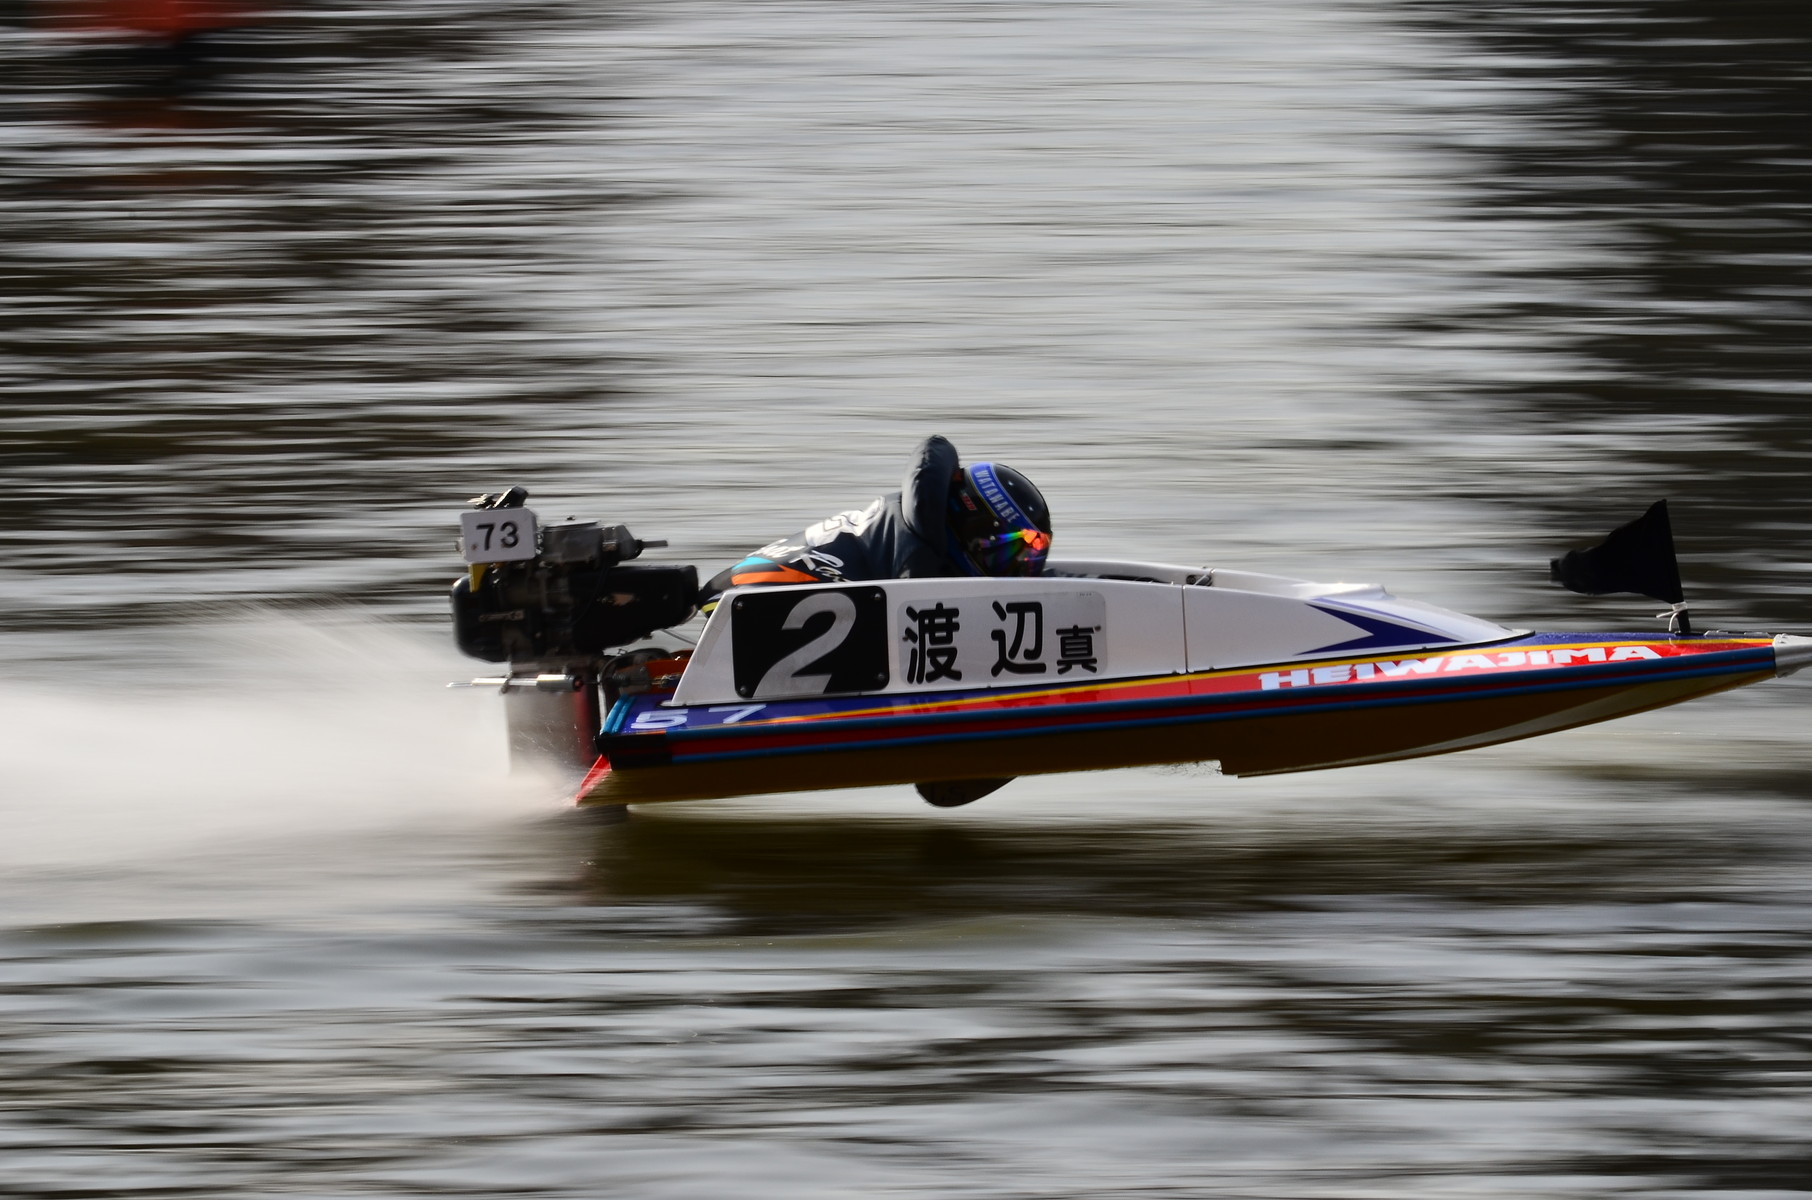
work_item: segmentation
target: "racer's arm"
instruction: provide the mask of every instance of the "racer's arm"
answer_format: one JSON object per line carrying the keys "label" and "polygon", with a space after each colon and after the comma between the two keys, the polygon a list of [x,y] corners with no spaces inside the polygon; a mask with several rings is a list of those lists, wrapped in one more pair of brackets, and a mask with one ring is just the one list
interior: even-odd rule
{"label": "racer's arm", "polygon": [[880,523],[884,523],[889,501],[885,496],[863,509],[836,514],[793,536],[768,544],[708,581],[701,590],[697,607],[710,612],[721,593],[731,587],[854,581],[888,576],[886,568],[876,568],[877,555],[869,543]]}
{"label": "racer's arm", "polygon": [[834,571],[821,569],[816,572],[810,569],[818,564],[812,560],[782,562],[757,553],[718,573],[701,587],[697,606],[701,612],[708,613],[713,610],[722,593],[732,587],[841,581],[844,576]]}

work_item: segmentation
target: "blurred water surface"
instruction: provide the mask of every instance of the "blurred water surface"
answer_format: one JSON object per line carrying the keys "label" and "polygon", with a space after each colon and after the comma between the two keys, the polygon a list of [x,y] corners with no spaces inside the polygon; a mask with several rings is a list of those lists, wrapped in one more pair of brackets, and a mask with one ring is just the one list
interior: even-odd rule
{"label": "blurred water surface", "polygon": [[1059,549],[1357,578],[1518,625],[1642,626],[1651,609],[1547,588],[1545,558],[1671,495],[1692,593],[1713,624],[1805,631],[1812,597],[1812,221],[1811,22],[1799,6],[1757,0],[1172,2],[400,3],[283,7],[218,42],[209,71],[172,81],[104,36],[0,24],[9,77],[0,122],[0,650],[0,823],[0,1193],[25,1195],[1256,1196],[1805,1195],[1812,764],[1801,680],[1515,747],[1323,775],[1231,782],[1202,769],[1023,780],[968,810],[931,812],[905,788],[674,807],[603,827],[563,814],[555,788],[503,775],[497,712],[439,684],[464,673],[439,622],[456,508],[469,493],[521,481],[544,511],[622,519],[705,568],[881,489],[926,432],[1027,469],[1055,501]]}

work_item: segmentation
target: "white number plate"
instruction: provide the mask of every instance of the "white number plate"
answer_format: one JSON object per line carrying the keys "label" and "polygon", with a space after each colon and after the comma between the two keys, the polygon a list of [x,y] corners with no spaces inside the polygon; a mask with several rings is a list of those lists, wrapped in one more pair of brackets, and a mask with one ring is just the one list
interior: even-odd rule
{"label": "white number plate", "polygon": [[472,511],[461,514],[461,547],[465,560],[470,563],[486,564],[535,558],[537,551],[537,524],[534,512],[525,508],[504,508]]}

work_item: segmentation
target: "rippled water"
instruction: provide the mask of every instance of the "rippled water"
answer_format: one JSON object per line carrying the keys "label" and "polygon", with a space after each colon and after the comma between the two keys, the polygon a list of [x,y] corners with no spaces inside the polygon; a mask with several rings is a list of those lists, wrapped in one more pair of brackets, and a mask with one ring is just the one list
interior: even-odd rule
{"label": "rippled water", "polygon": [[1806,1193],[1812,759],[1801,679],[1566,735],[1441,760],[1255,781],[1175,769],[1024,780],[966,810],[930,811],[905,788],[668,807],[605,826],[564,811],[556,787],[505,775],[495,702],[439,686],[465,673],[440,624],[455,509],[472,492],[522,481],[543,509],[624,520],[705,568],[879,490],[928,431],[1029,470],[1056,504],[1058,548],[1357,578],[1522,626],[1642,627],[1648,603],[1573,597],[1545,585],[1545,559],[1670,495],[1693,596],[1709,624],[1806,631],[1812,602],[1812,155],[1806,109],[1812,18],[1785,2],[1075,3],[406,3],[283,8],[220,42],[210,71],[179,80],[99,37],[0,23],[9,80],[0,120],[0,650],[0,1193],[25,1195],[1226,1196],[1786,1196]]}

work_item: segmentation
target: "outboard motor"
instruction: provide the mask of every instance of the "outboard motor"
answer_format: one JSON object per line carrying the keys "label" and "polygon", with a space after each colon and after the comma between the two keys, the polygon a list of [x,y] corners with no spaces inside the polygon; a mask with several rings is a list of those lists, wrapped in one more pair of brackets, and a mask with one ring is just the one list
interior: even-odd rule
{"label": "outboard motor", "polygon": [[475,680],[473,684],[498,686],[506,696],[513,760],[582,768],[592,764],[602,708],[614,700],[616,687],[647,674],[640,659],[664,659],[664,652],[618,653],[619,649],[691,617],[699,585],[695,566],[627,563],[648,549],[668,543],[635,539],[628,528],[578,520],[540,527],[534,512],[524,506],[527,490],[515,487],[471,500],[473,511],[462,514],[460,548],[471,568],[451,591],[456,640],[463,653],[488,662],[510,664],[502,676]]}

